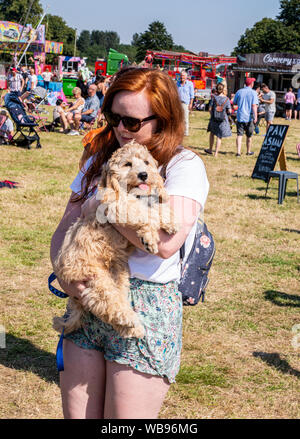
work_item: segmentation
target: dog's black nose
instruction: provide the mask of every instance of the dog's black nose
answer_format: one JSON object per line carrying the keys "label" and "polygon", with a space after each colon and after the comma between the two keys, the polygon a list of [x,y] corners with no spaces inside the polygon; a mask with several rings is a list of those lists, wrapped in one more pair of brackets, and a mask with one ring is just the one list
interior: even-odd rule
{"label": "dog's black nose", "polygon": [[142,181],[146,181],[148,177],[148,176],[147,172],[141,172],[138,174],[138,178],[142,180]]}

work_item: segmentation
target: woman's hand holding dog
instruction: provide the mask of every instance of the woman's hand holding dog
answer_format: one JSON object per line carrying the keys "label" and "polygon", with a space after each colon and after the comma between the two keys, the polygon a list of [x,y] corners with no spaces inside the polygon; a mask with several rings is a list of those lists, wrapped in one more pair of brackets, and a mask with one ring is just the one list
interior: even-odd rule
{"label": "woman's hand holding dog", "polygon": [[81,217],[84,218],[88,216],[93,212],[96,212],[97,209],[100,204],[100,201],[96,199],[96,194],[94,194],[83,203],[81,207]]}
{"label": "woman's hand holding dog", "polygon": [[77,282],[72,282],[68,284],[63,281],[59,279],[58,280],[58,281],[64,292],[75,299],[80,300],[81,298],[82,293],[87,287],[87,282],[85,281]]}

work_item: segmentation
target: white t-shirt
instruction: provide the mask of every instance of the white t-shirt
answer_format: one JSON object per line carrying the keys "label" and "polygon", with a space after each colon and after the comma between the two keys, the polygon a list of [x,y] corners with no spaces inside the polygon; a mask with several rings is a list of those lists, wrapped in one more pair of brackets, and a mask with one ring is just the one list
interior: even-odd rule
{"label": "white t-shirt", "polygon": [[[182,148],[182,151],[171,160],[167,166],[166,173],[165,187],[169,195],[176,195],[195,200],[199,203],[203,210],[208,193],[209,185],[204,165],[200,157],[188,150]],[[166,283],[172,281],[178,281],[180,278],[180,272],[179,251],[167,259],[163,259],[158,256],[149,254],[137,248],[130,257],[128,262],[130,271],[130,277],[158,283]],[[185,242],[185,254],[186,258],[192,248],[197,222],[196,220]],[[81,183],[84,173],[80,171],[70,186],[73,192],[80,193],[81,189]],[[92,156],[86,163],[84,168],[88,169],[93,159]]]}
{"label": "white t-shirt", "polygon": [[29,76],[28,81],[28,86],[29,90],[34,89],[36,88],[38,81],[38,77],[34,74],[33,74]]}
{"label": "white t-shirt", "polygon": [[52,73],[47,71],[46,71],[42,73],[42,78],[43,76],[44,81],[49,82],[50,82],[52,77]]}

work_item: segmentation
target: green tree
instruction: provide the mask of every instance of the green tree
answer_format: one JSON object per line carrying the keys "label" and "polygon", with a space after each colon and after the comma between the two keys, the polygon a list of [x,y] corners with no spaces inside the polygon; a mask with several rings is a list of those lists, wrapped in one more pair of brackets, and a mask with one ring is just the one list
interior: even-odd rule
{"label": "green tree", "polygon": [[132,63],[134,62],[136,58],[136,54],[137,48],[133,45],[123,44],[119,44],[119,45],[116,50],[121,53],[127,55],[130,63]]}
{"label": "green tree", "polygon": [[239,41],[233,52],[233,55],[252,53],[279,52],[285,52],[300,53],[300,0],[280,0],[280,11],[276,20],[265,18],[258,22],[250,29],[246,29],[245,33],[241,36]]}
{"label": "green tree", "polygon": [[300,22],[300,1],[298,0],[281,0],[280,3],[280,12],[278,16],[277,17],[284,25],[289,26],[299,26]]}
{"label": "green tree", "polygon": [[131,44],[132,46],[136,46],[138,41],[139,35],[138,33],[134,33],[133,37],[132,38]]}
{"label": "green tree", "polygon": [[245,33],[241,36],[239,41],[233,52],[233,55],[252,53],[281,52],[288,52],[297,53],[300,49],[300,41],[299,34],[293,26],[285,26],[281,21],[268,18],[264,18],[258,22],[250,29],[246,29]]}
{"label": "green tree", "polygon": [[134,33],[133,39],[137,48],[137,56],[136,54],[137,61],[141,61],[144,59],[147,50],[171,50],[174,44],[172,36],[168,33],[164,24],[158,21],[155,21],[151,23],[146,31],[138,35]]}
{"label": "green tree", "polygon": [[82,30],[77,40],[77,47],[80,52],[80,53],[84,53],[88,50],[91,45],[91,35],[89,31],[87,30]]}
{"label": "green tree", "polygon": [[97,45],[105,48],[107,52],[108,52],[110,48],[116,49],[120,42],[120,38],[118,34],[116,32],[112,31],[104,31],[94,30],[91,33],[90,45]]}
{"label": "green tree", "polygon": [[94,64],[98,57],[99,58],[106,58],[107,54],[106,50],[102,45],[102,47],[98,45],[94,44],[89,47],[88,50],[85,51],[84,56],[88,58],[87,61],[88,65],[91,66]]}
{"label": "green tree", "polygon": [[117,32],[111,31],[105,31],[105,47],[108,52],[110,47],[111,48],[117,50],[118,46],[120,43],[120,38]]}
{"label": "green tree", "polygon": [[28,10],[31,3],[32,3],[32,6],[29,14],[28,19],[26,24],[30,23],[34,26],[38,24],[40,18],[43,12],[42,6],[39,0],[35,0],[32,2],[32,0],[0,0],[0,16],[2,20],[10,21],[18,23],[23,24]]}
{"label": "green tree", "polygon": [[52,41],[63,42],[64,46],[63,51],[64,55],[73,55],[74,51],[75,39],[75,29],[69,27],[63,19],[59,16],[55,15],[47,14],[43,20],[43,24],[45,24],[46,35],[46,39]]}
{"label": "green tree", "polygon": [[173,45],[172,50],[172,51],[179,52],[189,52],[188,50],[183,47],[185,46],[179,45],[175,45],[177,44]]}
{"label": "green tree", "polygon": [[92,30],[90,36],[90,44],[93,45],[100,45],[104,46],[105,39],[103,31],[96,30]]}

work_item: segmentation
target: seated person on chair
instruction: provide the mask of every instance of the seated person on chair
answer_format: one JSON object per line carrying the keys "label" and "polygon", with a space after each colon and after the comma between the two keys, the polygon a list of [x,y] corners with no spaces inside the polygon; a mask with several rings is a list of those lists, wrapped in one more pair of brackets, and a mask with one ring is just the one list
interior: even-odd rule
{"label": "seated person on chair", "polygon": [[[0,112],[0,124],[2,123],[1,127],[0,128],[0,143],[7,143],[13,137],[14,133],[14,128],[13,123],[9,117],[8,118],[8,114],[7,110],[3,109]],[[4,118],[4,123],[3,121]]]}
{"label": "seated person on chair", "polygon": [[99,100],[96,94],[97,90],[97,86],[95,84],[91,84],[88,89],[88,97],[85,101],[84,107],[81,113],[75,113],[73,117],[73,122],[70,122],[72,129],[69,135],[78,135],[79,133],[80,122],[90,124],[96,118],[100,105]]}
{"label": "seated person on chair", "polygon": [[63,113],[61,113],[61,121],[63,128],[63,132],[69,131],[69,127],[72,126],[74,116],[76,113],[81,114],[82,111],[84,107],[85,101],[81,94],[81,90],[79,87],[75,87],[72,92],[75,99],[75,102]]}
{"label": "seated person on chair", "polygon": [[65,112],[64,103],[62,99],[57,99],[56,101],[56,105],[53,110],[53,120],[52,125],[56,127],[61,125],[62,123],[62,117],[61,119],[62,114],[63,114],[65,118]]}

